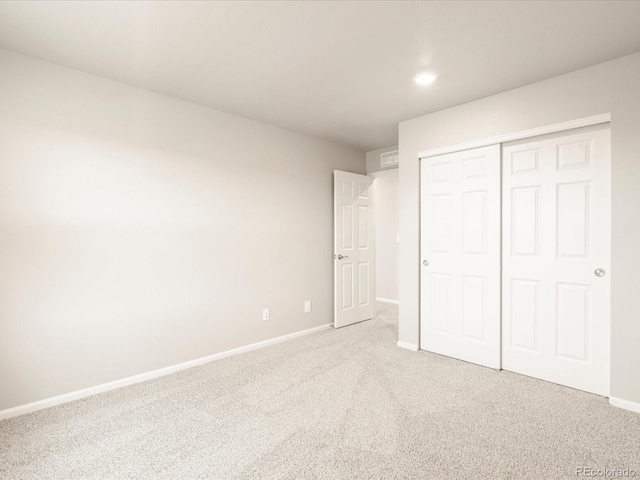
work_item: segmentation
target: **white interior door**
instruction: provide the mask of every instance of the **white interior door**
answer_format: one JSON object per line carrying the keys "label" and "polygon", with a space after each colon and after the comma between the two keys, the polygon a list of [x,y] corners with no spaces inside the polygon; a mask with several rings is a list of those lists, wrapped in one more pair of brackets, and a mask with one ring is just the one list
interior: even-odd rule
{"label": "white interior door", "polygon": [[503,148],[503,368],[509,370],[605,396],[609,395],[610,289],[610,127],[606,124],[507,144]]}
{"label": "white interior door", "polygon": [[486,147],[421,159],[421,319],[420,348],[493,368],[500,368],[500,145]]}
{"label": "white interior door", "polygon": [[373,178],[348,172],[334,171],[334,303],[335,307],[334,326],[337,328],[373,318],[374,312],[374,241],[373,208],[370,192]]}

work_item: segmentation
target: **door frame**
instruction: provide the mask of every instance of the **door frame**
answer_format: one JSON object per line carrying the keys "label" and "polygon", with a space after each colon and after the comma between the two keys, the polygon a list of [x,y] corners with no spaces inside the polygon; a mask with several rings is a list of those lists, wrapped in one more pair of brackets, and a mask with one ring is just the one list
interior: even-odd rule
{"label": "door frame", "polygon": [[428,157],[491,145],[504,143],[552,133],[605,123],[611,122],[611,113],[605,113],[597,115],[555,124],[530,129],[516,132],[477,140],[418,152],[418,160]]}
{"label": "door frame", "polygon": [[[418,152],[419,170],[419,178],[422,178],[423,159],[445,154],[498,144],[535,137],[552,133],[556,133],[584,127],[602,124],[611,122],[611,113],[601,114],[525,130],[452,145]],[[422,292],[422,281],[423,271],[421,267],[423,255],[422,248],[422,238],[421,234],[422,214],[420,207],[422,200],[422,185],[419,181],[419,230],[418,234],[419,250],[418,266],[419,270],[419,292]],[[421,340],[422,318],[423,312],[422,297],[419,293],[418,324],[418,350],[422,349]],[[502,367],[502,349],[500,355],[500,370]],[[609,329],[611,329],[611,311],[609,317]]]}

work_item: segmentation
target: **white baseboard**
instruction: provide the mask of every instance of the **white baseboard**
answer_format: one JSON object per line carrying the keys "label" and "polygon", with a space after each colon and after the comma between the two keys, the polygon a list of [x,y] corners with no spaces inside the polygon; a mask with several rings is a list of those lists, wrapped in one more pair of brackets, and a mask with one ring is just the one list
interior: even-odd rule
{"label": "white baseboard", "polygon": [[613,406],[631,411],[636,413],[640,413],[640,403],[635,402],[614,397],[609,397],[609,403]]}
{"label": "white baseboard", "polygon": [[397,300],[388,299],[379,297],[376,297],[376,301],[383,303],[387,303],[392,304],[399,305],[399,301]]}
{"label": "white baseboard", "polygon": [[255,350],[330,328],[331,324],[327,324],[305,330],[267,340],[225,351],[167,367],[143,373],[106,383],[37,401],[0,411],[0,420],[11,418],[91,396],[108,391],[171,374],[186,369],[235,355]]}
{"label": "white baseboard", "polygon": [[419,349],[417,345],[406,342],[401,341],[397,341],[397,346],[405,349],[417,352]]}

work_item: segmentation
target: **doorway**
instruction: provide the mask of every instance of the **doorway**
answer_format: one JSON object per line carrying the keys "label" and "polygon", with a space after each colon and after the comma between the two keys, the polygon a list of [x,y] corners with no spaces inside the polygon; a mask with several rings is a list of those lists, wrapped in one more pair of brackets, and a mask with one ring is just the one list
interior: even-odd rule
{"label": "doorway", "polygon": [[381,303],[399,304],[399,171],[396,167],[395,169],[370,173],[374,178],[372,189],[375,207],[376,271],[375,278],[376,300]]}

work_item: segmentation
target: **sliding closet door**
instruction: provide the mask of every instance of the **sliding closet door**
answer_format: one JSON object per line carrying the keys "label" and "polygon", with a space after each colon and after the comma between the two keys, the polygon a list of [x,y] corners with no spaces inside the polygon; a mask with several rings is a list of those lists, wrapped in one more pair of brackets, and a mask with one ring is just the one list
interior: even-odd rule
{"label": "sliding closet door", "polygon": [[494,368],[500,367],[500,145],[486,147],[421,159],[421,324],[420,345],[422,349]]}
{"label": "sliding closet door", "polygon": [[610,292],[610,136],[609,125],[598,126],[503,145],[503,368],[509,370],[605,396],[609,393]]}

